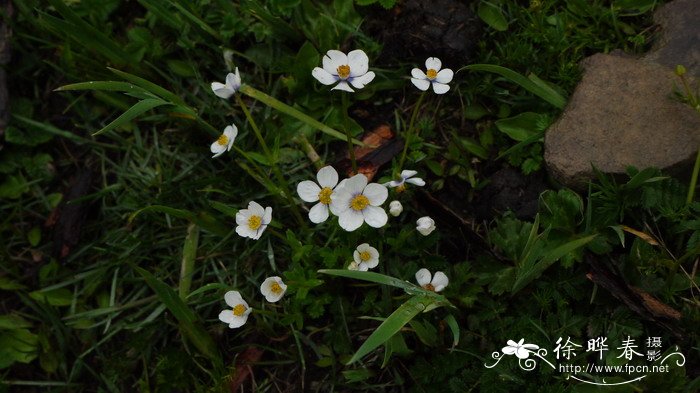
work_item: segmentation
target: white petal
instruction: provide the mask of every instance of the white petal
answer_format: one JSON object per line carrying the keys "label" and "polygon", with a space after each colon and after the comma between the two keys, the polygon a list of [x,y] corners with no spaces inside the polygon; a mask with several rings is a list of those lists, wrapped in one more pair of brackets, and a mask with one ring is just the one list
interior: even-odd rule
{"label": "white petal", "polygon": [[270,223],[271,222],[272,214],[272,208],[270,207],[266,207],[264,211],[264,213],[262,217],[262,221],[263,225],[266,225]]}
{"label": "white petal", "polygon": [[375,228],[380,228],[384,226],[388,222],[388,217],[385,211],[380,207],[371,206],[367,206],[362,212],[365,221],[369,225]]}
{"label": "white petal", "polygon": [[421,69],[417,68],[413,68],[411,72],[412,77],[416,79],[423,80],[427,80],[427,76],[426,75]]}
{"label": "white petal", "polygon": [[348,53],[347,57],[348,59],[348,64],[350,68],[350,77],[356,77],[367,74],[368,69],[368,65],[369,61],[368,57],[364,51],[357,49],[359,50],[354,50]]}
{"label": "white petal", "polygon": [[308,202],[315,202],[319,200],[319,194],[321,189],[314,181],[306,180],[299,183],[297,187],[297,192],[299,196],[303,201]]}
{"label": "white petal", "polygon": [[[278,301],[282,298],[286,291],[287,287],[283,282],[279,276],[273,276],[265,279],[260,288],[261,292],[268,302],[272,302],[273,303]],[[272,285],[276,283],[281,287],[281,292],[276,293],[271,290]]]}
{"label": "white petal", "polygon": [[431,83],[428,80],[422,79],[411,78],[411,82],[421,91],[425,91],[429,89]]}
{"label": "white petal", "polygon": [[419,178],[411,178],[406,180],[407,183],[413,184],[417,186],[423,186],[425,185],[425,181],[423,179]]}
{"label": "white petal", "polygon": [[247,210],[243,209],[237,212],[235,217],[237,226],[238,225],[244,225],[248,222],[249,216],[247,213]]}
{"label": "white petal", "polygon": [[362,213],[355,211],[351,209],[347,209],[346,211],[339,215],[339,225],[345,230],[349,232],[353,231],[357,229],[362,225],[364,221],[364,217]]}
{"label": "white petal", "polygon": [[369,72],[368,72],[363,75],[352,78],[352,79],[349,80],[353,87],[360,89],[364,87],[372,81],[375,77],[375,73],[371,71]]}
{"label": "white petal", "polygon": [[248,209],[251,215],[253,215],[261,217],[265,214],[265,211],[263,207],[258,203],[254,201],[250,201],[248,205]]}
{"label": "white petal", "polygon": [[321,83],[325,85],[330,85],[336,82],[338,79],[337,77],[332,75],[323,69],[318,67],[315,67],[312,72],[312,76],[318,80]]}
{"label": "white petal", "polygon": [[448,285],[449,281],[448,277],[443,273],[444,272],[439,271],[434,274],[431,283],[437,293],[441,291]]}
{"label": "white petal", "polygon": [[330,90],[341,90],[353,93],[354,91],[346,81],[342,81],[341,79],[340,83],[339,83]]}
{"label": "white petal", "polygon": [[515,353],[517,349],[516,347],[508,346],[502,348],[502,352],[507,355],[510,355],[515,354]]}
{"label": "white petal", "polygon": [[313,206],[310,210],[308,215],[311,222],[315,224],[324,222],[328,219],[329,215],[329,210],[328,206],[323,204],[319,202]]}
{"label": "white petal", "polygon": [[[350,207],[350,202],[353,197],[353,194],[347,191],[348,190],[344,187],[339,191],[334,191],[331,196],[331,200],[330,211],[335,215],[339,216],[347,211]],[[339,186],[335,188],[338,190]]]}
{"label": "white petal", "polygon": [[230,150],[238,134],[238,130],[236,126],[234,125],[230,125],[225,128],[224,133],[228,138],[226,149],[228,151]]}
{"label": "white petal", "polygon": [[403,178],[400,180],[393,180],[382,185],[393,188],[397,187],[403,184],[404,184],[405,180]]}
{"label": "white petal", "polygon": [[353,259],[355,263],[360,264],[362,263],[362,260],[360,255],[360,251],[356,249],[353,253]]}
{"label": "white petal", "polygon": [[430,283],[431,277],[431,273],[425,268],[423,268],[416,272],[415,276],[417,283],[421,286],[423,286]]}
{"label": "white petal", "polygon": [[339,182],[337,186],[336,185],[335,190],[341,190],[345,185],[348,179],[343,179],[343,180]]}
{"label": "white petal", "polygon": [[388,189],[384,186],[377,183],[370,183],[364,188],[363,195],[367,197],[369,201],[371,206],[379,206],[385,202],[388,197]]}
{"label": "white petal", "polygon": [[402,170],[402,172],[400,174],[401,178],[406,179],[407,179],[416,175],[418,172],[414,170]]}
{"label": "white petal", "polygon": [[353,196],[357,194],[362,193],[366,186],[368,181],[366,176],[360,173],[355,175],[347,180],[344,186],[344,191],[349,193]]}
{"label": "white petal", "polygon": [[366,261],[365,262],[369,269],[372,269],[378,266],[379,260],[379,254],[377,250],[373,248],[371,248],[370,253],[370,259]]}
{"label": "white petal", "polygon": [[235,92],[235,91],[229,88],[225,85],[221,83],[217,82],[212,82],[211,86],[213,93],[219,97],[226,99],[230,98]]}
{"label": "white petal", "polygon": [[343,52],[336,50],[328,50],[326,54],[322,60],[323,65],[323,69],[332,75],[338,75],[337,68],[341,65],[348,65],[348,58]]}
{"label": "white petal", "polygon": [[238,72],[238,68],[236,68],[236,74],[232,73],[229,73],[226,78],[226,83],[227,87],[231,89],[235,92],[236,91],[240,88],[241,84],[241,80],[240,75]]}
{"label": "white petal", "polygon": [[328,187],[332,189],[337,185],[339,178],[337,171],[331,166],[325,166],[318,171],[317,176],[318,184],[322,187]]}
{"label": "white petal", "polygon": [[442,66],[440,59],[436,57],[431,57],[427,59],[425,63],[426,69],[432,69],[436,71],[440,70]]}
{"label": "white petal", "polygon": [[449,92],[450,87],[449,85],[440,83],[438,82],[433,82],[432,84],[434,92],[437,94],[445,94],[448,90]]}
{"label": "white petal", "polygon": [[441,83],[446,84],[452,81],[454,74],[454,72],[450,69],[446,68],[440,71],[439,71],[435,79],[435,81]]}
{"label": "white petal", "polygon": [[242,237],[253,238],[255,238],[256,234],[256,231],[251,230],[247,224],[247,222],[243,225],[238,225],[235,230],[236,230],[236,233]]}
{"label": "white petal", "polygon": [[526,349],[522,347],[519,347],[516,351],[515,353],[518,358],[521,359],[527,359],[529,356],[529,351]]}
{"label": "white petal", "polygon": [[247,304],[242,298],[239,292],[237,291],[229,291],[225,293],[224,298],[227,305],[231,307],[234,307],[239,304],[243,304],[247,309]]}
{"label": "white petal", "polygon": [[254,240],[258,240],[266,229],[267,225],[261,225],[257,230],[253,231],[250,232],[252,232],[252,236],[249,237]]}
{"label": "white petal", "polygon": [[233,315],[233,319],[232,320],[229,324],[229,328],[237,328],[243,326],[246,322],[248,318],[248,313],[247,313],[242,316],[237,316]]}
{"label": "white petal", "polygon": [[358,266],[357,270],[362,271],[368,271],[369,267],[366,263],[362,262],[364,263],[359,263]]}
{"label": "white petal", "polygon": [[222,310],[219,314],[218,316],[219,320],[223,322],[228,324],[232,323],[234,319],[234,315],[231,310]]}
{"label": "white petal", "polygon": [[373,248],[367,243],[362,243],[356,247],[356,250],[359,252],[369,251]]}
{"label": "white petal", "polygon": [[216,158],[222,154],[227,150],[226,146],[223,146],[218,143],[218,141],[215,141],[210,147],[211,153],[215,153],[212,158]]}

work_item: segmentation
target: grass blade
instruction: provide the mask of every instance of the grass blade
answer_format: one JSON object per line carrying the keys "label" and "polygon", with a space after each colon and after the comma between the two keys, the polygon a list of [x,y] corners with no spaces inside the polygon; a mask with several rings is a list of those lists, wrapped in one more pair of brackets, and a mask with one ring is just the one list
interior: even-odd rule
{"label": "grass blade", "polygon": [[377,273],[366,271],[356,271],[344,269],[322,269],[317,272],[325,274],[368,281],[381,284],[392,286],[413,292],[418,292],[422,291],[426,294],[431,294],[432,292],[427,291],[411,283],[389,276]]}
{"label": "grass blade", "polygon": [[100,130],[93,134],[93,137],[121,126],[126,123],[132,120],[151,109],[164,105],[171,105],[171,104],[160,99],[146,99],[138,102],[121,115]]}
{"label": "grass blade", "polygon": [[171,103],[186,107],[187,107],[186,103],[177,95],[162,87],[152,82],[132,74],[109,67],[108,68],[109,70],[117,75],[134,84]]}
{"label": "grass blade", "polygon": [[188,295],[190,291],[198,244],[199,236],[199,227],[195,224],[189,224],[187,231],[187,235],[184,243],[179,286],[178,290],[181,298],[185,299]]}
{"label": "grass blade", "polygon": [[89,81],[85,82],[77,83],[66,85],[57,88],[53,91],[64,91],[87,90],[116,91],[131,93],[150,93],[146,90],[131,83],[119,81]]}

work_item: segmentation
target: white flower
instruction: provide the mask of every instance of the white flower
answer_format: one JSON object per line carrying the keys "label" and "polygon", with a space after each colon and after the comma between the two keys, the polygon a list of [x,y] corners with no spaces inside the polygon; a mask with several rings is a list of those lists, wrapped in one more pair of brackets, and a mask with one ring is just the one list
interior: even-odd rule
{"label": "white flower", "polygon": [[424,73],[421,69],[417,68],[412,69],[411,73],[412,75],[411,81],[419,90],[426,91],[432,83],[433,90],[437,94],[444,94],[451,88],[447,84],[453,79],[454,73],[451,69],[446,68],[441,70],[442,64],[439,58],[431,57],[426,60],[425,64],[427,71]]}
{"label": "white flower", "polygon": [[339,225],[347,231],[353,231],[360,227],[364,222],[375,228],[379,228],[385,225],[388,221],[388,217],[385,211],[379,206],[383,204],[388,196],[388,191],[386,187],[377,183],[373,183],[367,184],[367,177],[362,174],[358,174],[348,179],[347,178],[343,185],[335,188],[330,207],[331,212],[339,217]]}
{"label": "white flower", "polygon": [[264,210],[261,205],[254,201],[248,203],[248,208],[239,210],[236,214],[236,224],[237,222],[236,232],[243,237],[248,237],[255,240],[259,239],[259,238],[271,221],[272,211],[272,207],[266,207]]}
{"label": "white flower", "polygon": [[225,84],[218,82],[211,82],[211,88],[214,94],[222,98],[227,99],[231,97],[235,93],[236,93],[241,86],[241,78],[239,72],[238,67],[235,68],[235,73],[228,73],[226,77]]}
{"label": "white flower", "polygon": [[423,186],[426,184],[424,180],[417,177],[413,178],[417,173],[417,171],[411,170],[403,170],[400,175],[400,178],[397,180],[393,180],[383,184],[389,187],[396,188],[400,192],[404,191],[406,187],[405,184],[406,183],[412,184],[418,186]]}
{"label": "white flower", "polygon": [[502,352],[507,355],[515,354],[519,359],[527,359],[531,350],[535,350],[539,349],[539,346],[534,344],[523,344],[525,339],[522,339],[517,343],[512,340],[507,340],[507,346],[502,348]]}
{"label": "white flower", "polygon": [[228,323],[230,328],[237,328],[245,324],[251,311],[247,303],[242,298],[238,291],[229,291],[224,295],[226,304],[232,308],[231,310],[225,310],[221,311],[218,317],[223,323]]}
{"label": "white flower", "polygon": [[353,254],[354,262],[358,265],[356,270],[365,271],[374,268],[378,265],[379,259],[379,253],[377,249],[368,245],[368,243],[363,243],[357,247]]}
{"label": "white flower", "polygon": [[312,75],[320,82],[325,85],[331,85],[339,81],[337,85],[330,90],[338,89],[350,92],[354,92],[350,85],[358,89],[362,88],[373,80],[375,76],[374,72],[368,70],[368,58],[364,51],[360,50],[353,50],[346,55],[342,52],[337,50],[329,50],[323,58],[323,68],[317,67],[312,71]]}
{"label": "white flower", "polygon": [[297,191],[300,198],[306,202],[319,202],[313,206],[309,212],[309,219],[316,224],[326,221],[329,216],[329,207],[331,203],[334,188],[338,185],[338,172],[331,166],[327,166],[320,169],[317,174],[318,184],[310,180],[305,180],[298,184]]}
{"label": "white flower", "polygon": [[416,223],[416,230],[424,236],[427,236],[436,229],[435,223],[433,219],[428,216],[426,216],[418,219]]}
{"label": "white flower", "polygon": [[222,135],[211,145],[210,150],[214,154],[212,158],[216,158],[225,152],[230,150],[238,133],[238,128],[233,124],[226,127]]}
{"label": "white flower", "polygon": [[403,209],[402,204],[397,200],[395,200],[390,202],[389,208],[389,212],[392,216],[397,217],[402,213]]}
{"label": "white flower", "polygon": [[437,292],[441,291],[448,285],[449,281],[447,277],[443,272],[439,271],[435,273],[431,281],[431,273],[427,269],[423,268],[415,273],[416,280],[421,287],[427,290]]}
{"label": "white flower", "polygon": [[286,291],[287,287],[279,276],[274,276],[266,278],[260,287],[261,292],[265,297],[267,301],[273,303],[278,301],[282,298]]}

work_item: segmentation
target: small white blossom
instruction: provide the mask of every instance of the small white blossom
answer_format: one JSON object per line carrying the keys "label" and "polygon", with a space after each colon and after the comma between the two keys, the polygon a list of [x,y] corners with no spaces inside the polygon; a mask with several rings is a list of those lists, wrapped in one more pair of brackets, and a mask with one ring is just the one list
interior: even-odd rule
{"label": "small white blossom", "polygon": [[218,317],[223,322],[229,324],[229,328],[237,328],[245,324],[251,311],[247,303],[242,298],[238,291],[228,291],[224,296],[226,304],[232,308],[221,311]]}
{"label": "small white blossom", "polygon": [[225,84],[218,82],[211,82],[211,88],[215,95],[222,98],[227,99],[237,92],[240,87],[242,83],[238,68],[237,66],[235,69],[235,73],[229,73],[226,77]]}
{"label": "small white blossom", "polygon": [[390,202],[389,208],[389,212],[392,216],[397,217],[402,213],[403,209],[402,204],[397,200],[395,200]]}
{"label": "small white blossom", "polygon": [[287,287],[279,276],[275,276],[266,278],[260,287],[261,292],[268,302],[274,303],[278,301],[282,298],[286,291]]}
{"label": "small white blossom", "polygon": [[389,187],[396,188],[398,192],[404,191],[406,187],[405,184],[407,183],[412,184],[418,186],[423,186],[426,184],[424,180],[417,177],[413,178],[417,173],[417,171],[411,170],[403,170],[400,175],[399,179],[384,183],[384,185]]}
{"label": "small white blossom", "polygon": [[329,50],[323,58],[323,68],[315,67],[312,74],[318,81],[325,85],[331,85],[340,82],[330,90],[342,90],[350,92],[354,92],[350,85],[356,89],[360,89],[364,87],[374,79],[375,75],[373,71],[368,71],[369,67],[368,63],[369,59],[365,52],[361,50],[354,50],[346,54],[337,50]]}
{"label": "small white blossom", "polygon": [[306,202],[318,202],[309,210],[309,219],[316,224],[326,221],[329,216],[329,207],[331,203],[334,189],[338,184],[339,177],[337,171],[331,166],[327,166],[320,169],[317,174],[317,178],[318,184],[310,180],[305,180],[298,184],[297,191],[300,198]]}
{"label": "small white blossom", "polygon": [[248,208],[239,210],[236,214],[236,224],[237,222],[236,232],[243,237],[248,237],[255,240],[259,239],[261,235],[271,221],[272,213],[272,208],[268,207],[264,208],[254,200],[248,203]]}
{"label": "small white blossom", "polygon": [[363,243],[357,247],[353,254],[354,261],[357,266],[357,270],[362,271],[366,271],[370,269],[374,268],[378,265],[379,261],[379,253],[377,249],[371,246],[367,243]]}
{"label": "small white blossom", "polygon": [[360,227],[364,222],[375,228],[379,228],[385,225],[388,221],[388,217],[384,209],[380,207],[386,200],[388,196],[388,191],[386,187],[377,183],[368,183],[367,177],[362,174],[358,174],[345,180],[343,184],[334,190],[330,207],[331,212],[339,217],[339,225],[347,231],[353,231]]}
{"label": "small white blossom", "polygon": [[418,219],[416,223],[416,230],[424,236],[427,236],[435,230],[436,228],[434,220],[428,216],[426,216]]}
{"label": "small white blossom", "polygon": [[431,57],[425,61],[426,70],[425,74],[420,68],[414,68],[411,73],[412,75],[411,81],[419,90],[426,91],[432,84],[433,90],[436,94],[444,94],[450,89],[449,82],[453,79],[454,73],[451,69],[446,68],[441,70],[442,64],[439,58]]}
{"label": "small white blossom", "polygon": [[211,144],[210,150],[214,154],[212,158],[216,158],[225,152],[230,150],[238,134],[238,130],[236,126],[232,124],[226,127],[223,133],[215,142]]}
{"label": "small white blossom", "polygon": [[355,261],[351,261],[348,266],[347,269],[350,270],[357,271],[359,270],[359,266]]}
{"label": "small white blossom", "polygon": [[507,340],[507,346],[502,348],[502,352],[507,355],[511,355],[515,354],[519,359],[526,359],[529,357],[529,353],[539,349],[539,346],[534,344],[524,344],[524,339],[522,339],[517,343],[512,340]]}
{"label": "small white blossom", "polygon": [[422,267],[415,275],[416,280],[421,287],[427,290],[438,292],[442,291],[448,284],[449,280],[443,272],[439,271],[431,278],[431,273],[426,269]]}

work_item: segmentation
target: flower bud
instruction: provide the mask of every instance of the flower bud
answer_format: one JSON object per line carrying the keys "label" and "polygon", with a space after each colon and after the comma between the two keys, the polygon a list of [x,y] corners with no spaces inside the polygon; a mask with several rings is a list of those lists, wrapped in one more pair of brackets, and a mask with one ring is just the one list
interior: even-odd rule
{"label": "flower bud", "polygon": [[390,203],[389,208],[389,212],[392,216],[397,217],[402,213],[403,209],[402,204],[397,200],[395,200]]}
{"label": "flower bud", "polygon": [[434,220],[428,216],[426,216],[418,219],[416,223],[416,230],[423,235],[426,236],[433,232],[436,228]]}

